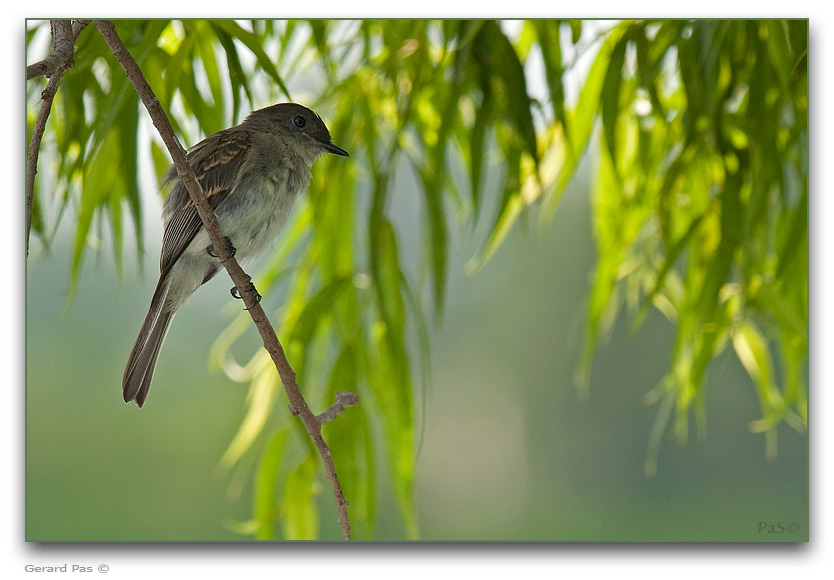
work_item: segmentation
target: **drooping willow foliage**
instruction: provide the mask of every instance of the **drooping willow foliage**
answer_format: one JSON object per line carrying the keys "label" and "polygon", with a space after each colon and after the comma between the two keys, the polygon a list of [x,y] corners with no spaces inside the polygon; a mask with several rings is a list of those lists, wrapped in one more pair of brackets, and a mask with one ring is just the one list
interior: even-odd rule
{"label": "drooping willow foliage", "polygon": [[[241,120],[251,109],[294,98],[322,113],[339,144],[351,152],[351,163],[323,161],[256,286],[265,294],[280,282],[287,293],[276,328],[312,408],[325,408],[336,389],[357,391],[362,403],[324,429],[347,497],[356,538],[370,537],[376,514],[378,470],[388,474],[409,537],[419,535],[413,504],[417,392],[430,373],[427,318],[442,319],[449,265],[449,232],[469,219],[489,223],[489,234],[467,268],[473,275],[493,254],[520,217],[533,212],[546,227],[584,156],[591,155],[594,171],[592,214],[598,260],[589,293],[585,341],[575,379],[586,389],[597,344],[624,309],[637,326],[654,307],[677,329],[668,371],[648,397],[659,405],[656,425],[649,437],[648,473],[654,472],[657,444],[669,430],[685,440],[692,415],[704,426],[704,382],[711,360],[730,347],[746,368],[761,403],[761,417],[750,429],[765,433],[767,454],[776,453],[776,427],[784,422],[801,431],[807,423],[808,221],[808,21],[632,21],[612,23],[535,20],[511,26],[497,21],[117,21],[115,22],[185,145]],[[159,175],[170,163],[157,138],[139,140],[144,109],[95,28],[89,26],[77,38],[74,65],[63,77],[48,125],[35,197],[32,234],[47,246],[67,219],[74,227],[73,289],[87,253],[105,239],[121,264],[127,220],[132,223],[140,256],[144,242],[137,156],[149,146]],[[251,382],[247,415],[223,460],[226,466],[252,470],[241,458],[255,453],[253,518],[239,529],[258,538],[316,538],[319,524],[316,496],[322,474],[313,448],[279,402],[279,379],[264,351],[239,364],[228,351],[250,322],[242,314],[218,340],[211,358],[236,379]],[[398,228],[389,212],[398,175],[411,174],[420,185],[419,214],[423,243],[416,276],[404,267]],[[31,133],[44,80],[27,82],[27,125]],[[485,200],[487,166],[500,165],[499,200]],[[47,22],[28,23],[27,47],[49,30]],[[544,78],[547,96],[534,98],[528,85],[532,77]],[[567,98],[566,79],[572,75],[581,87],[575,99]],[[594,56],[587,76],[574,65],[582,54]]]}

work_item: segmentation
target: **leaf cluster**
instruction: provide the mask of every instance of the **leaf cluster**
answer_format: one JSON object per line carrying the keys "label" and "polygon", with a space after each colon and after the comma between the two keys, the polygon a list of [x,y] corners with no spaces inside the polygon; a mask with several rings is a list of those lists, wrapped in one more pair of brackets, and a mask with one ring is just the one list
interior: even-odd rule
{"label": "leaf cluster", "polygon": [[[646,398],[661,405],[650,440],[646,471],[654,473],[659,441],[672,415],[678,440],[686,440],[691,411],[704,431],[704,383],[710,361],[731,346],[755,384],[763,416],[749,426],[753,432],[765,432],[769,458],[776,453],[776,427],[783,421],[802,431],[808,419],[803,367],[807,354],[808,235],[807,21],[674,21],[621,23],[606,40],[610,49],[600,51],[585,87],[599,81],[602,135],[593,211],[599,261],[590,295],[583,361],[578,372],[580,384],[586,384],[598,338],[610,330],[623,304],[631,307],[636,328],[653,305],[678,327],[667,375]],[[774,356],[780,357],[781,381]]]}

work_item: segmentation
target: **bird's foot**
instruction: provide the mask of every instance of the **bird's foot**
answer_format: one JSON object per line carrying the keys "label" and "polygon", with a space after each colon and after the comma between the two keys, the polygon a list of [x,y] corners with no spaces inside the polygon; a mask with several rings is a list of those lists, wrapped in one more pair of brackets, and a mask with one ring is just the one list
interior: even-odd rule
{"label": "bird's foot", "polygon": [[[225,247],[227,254],[228,258],[221,261],[224,262],[228,259],[235,256],[236,252],[236,248],[233,246],[232,242],[229,237],[224,237]],[[213,244],[206,248],[206,252],[211,256],[215,258],[220,257]]]}
{"label": "bird's foot", "polygon": [[[248,285],[248,289],[254,293],[254,301],[248,306],[244,308],[249,311],[252,308],[261,301],[262,297],[255,288],[254,284],[250,281]],[[237,287],[234,287],[230,289],[231,296],[236,299],[243,299]]]}

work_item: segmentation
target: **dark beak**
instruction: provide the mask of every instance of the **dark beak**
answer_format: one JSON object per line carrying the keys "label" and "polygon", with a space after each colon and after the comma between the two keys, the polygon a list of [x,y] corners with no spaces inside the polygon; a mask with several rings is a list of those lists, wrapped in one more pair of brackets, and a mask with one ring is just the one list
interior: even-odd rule
{"label": "dark beak", "polygon": [[337,155],[344,156],[349,156],[348,152],[342,149],[331,142],[326,142],[328,143],[323,143],[324,148],[329,152]]}

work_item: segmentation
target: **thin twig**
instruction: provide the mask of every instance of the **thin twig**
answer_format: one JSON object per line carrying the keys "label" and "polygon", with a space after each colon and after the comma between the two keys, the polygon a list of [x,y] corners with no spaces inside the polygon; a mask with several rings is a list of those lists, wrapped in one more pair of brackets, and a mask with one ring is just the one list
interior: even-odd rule
{"label": "thin twig", "polygon": [[358,397],[355,393],[348,391],[336,391],[335,394],[336,402],[327,408],[321,413],[317,417],[318,422],[322,425],[334,420],[338,416],[345,412],[346,408],[358,404]]}
{"label": "thin twig", "polygon": [[73,36],[73,41],[75,42],[80,34],[93,20],[85,20],[74,20],[72,28]]}
{"label": "thin twig", "polygon": [[112,22],[107,20],[95,20],[95,24],[134,86],[171,155],[181,180],[191,197],[222,263],[227,270],[245,303],[254,305],[248,310],[262,338],[265,348],[271,356],[287,393],[291,414],[299,416],[321,455],[328,479],[331,483],[336,498],[339,518],[344,540],[351,540],[347,509],[348,503],[342,491],[329,449],[321,434],[321,424],[306,402],[296,382],[296,376],[289,363],[282,347],[262,308],[256,299],[256,292],[249,277],[239,265],[234,256],[229,254],[219,223],[187,161],[186,152],[176,138],[166,115],[139,67],[118,35]]}
{"label": "thin twig", "polygon": [[49,63],[44,65],[48,70],[49,78],[46,87],[41,93],[42,103],[34,126],[31,140],[29,144],[27,157],[26,202],[26,251],[28,257],[29,247],[29,238],[31,229],[34,197],[34,186],[40,148],[47,120],[51,111],[52,104],[65,70],[72,66],[73,58],[73,30],[69,20],[65,20],[51,21],[54,49],[53,53],[40,63]]}

